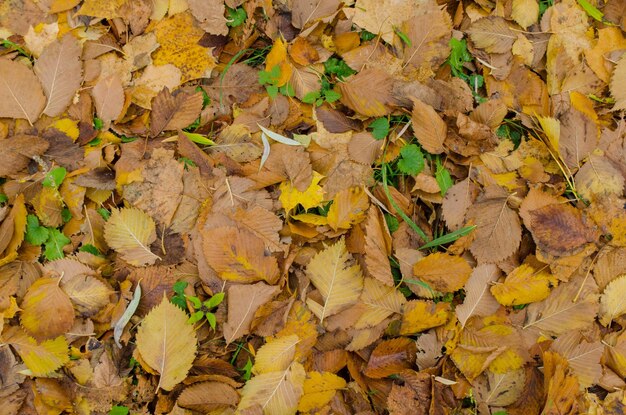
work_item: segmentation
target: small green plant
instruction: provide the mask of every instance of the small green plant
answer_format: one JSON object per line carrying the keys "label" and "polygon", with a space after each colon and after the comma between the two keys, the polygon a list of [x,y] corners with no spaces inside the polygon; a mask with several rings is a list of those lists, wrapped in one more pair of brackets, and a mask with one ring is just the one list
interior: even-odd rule
{"label": "small green plant", "polygon": [[8,199],[9,200],[7,195],[3,193],[0,193],[0,205],[4,205],[8,203]]}
{"label": "small green plant", "polygon": [[520,144],[525,133],[525,129],[519,120],[513,120],[505,118],[501,124],[496,131],[496,135],[500,138],[509,139],[514,143],[514,148],[517,148]]}
{"label": "small green plant", "polygon": [[99,130],[100,130],[103,128],[104,124],[103,120],[97,117],[94,117],[93,121],[93,125],[94,129]]}
{"label": "small green plant", "polygon": [[317,106],[321,106],[325,102],[331,103],[335,102],[341,98],[341,94],[338,92],[333,90],[333,85],[325,78],[321,78],[321,87],[320,91],[313,91],[308,93],[302,98],[302,102],[309,104],[314,104]]}
{"label": "small green plant", "polygon": [[443,195],[444,197],[448,190],[452,187],[454,183],[451,177],[450,173],[443,165],[439,157],[435,158],[436,166],[435,178],[440,188],[442,197]]}
{"label": "small green plant", "polygon": [[91,244],[86,244],[82,246],[79,249],[80,252],[86,252],[96,256],[103,257],[105,256],[100,252],[98,248]]}
{"label": "small green plant", "polygon": [[31,55],[25,51],[22,47],[15,43],[7,39],[1,39],[0,43],[3,47],[7,49],[16,51],[20,54],[30,59],[32,59]]}
{"label": "small green plant", "polygon": [[374,39],[378,36],[377,35],[366,30],[361,30],[363,31],[359,32],[359,36],[362,41],[369,41]]}
{"label": "small green plant", "polygon": [[243,7],[238,7],[234,9],[227,6],[226,8],[227,18],[227,26],[232,27],[237,27],[243,24],[247,18],[247,14]]}
{"label": "small green plant", "polygon": [[44,257],[48,260],[53,260],[60,259],[64,257],[63,247],[71,242],[69,238],[68,238],[56,228],[41,226],[38,217],[32,214],[27,214],[27,220],[25,238],[31,245],[38,246],[44,244]]}
{"label": "small green plant", "polygon": [[188,284],[186,281],[178,281],[172,286],[175,293],[171,300],[171,302],[184,310],[187,310],[187,302],[191,303],[193,310],[188,321],[189,324],[194,324],[205,317],[212,329],[216,328],[216,315],[211,311],[223,301],[225,294],[224,292],[217,293],[203,302],[198,297],[185,294],[184,291]]}
{"label": "small green plant", "polygon": [[414,176],[420,173],[423,169],[425,164],[424,160],[424,156],[420,148],[415,144],[408,144],[403,147],[400,151],[400,158],[397,163],[397,167],[399,171],[405,174],[409,175]]}
{"label": "small green plant", "polygon": [[111,211],[110,211],[105,208],[102,207],[97,209],[98,214],[106,221],[108,220],[111,215]]}
{"label": "small green plant", "polygon": [[344,60],[335,57],[331,57],[324,63],[325,73],[329,76],[335,76],[338,80],[343,81],[347,77],[356,73],[356,71],[349,67]]}
{"label": "small green plant", "polygon": [[279,87],[278,84],[281,75],[280,66],[276,65],[269,71],[260,71],[258,77],[260,84],[265,86],[267,92],[270,97],[273,98],[277,96],[279,92],[283,95],[291,97],[294,96],[295,92],[292,86],[288,83]]}
{"label": "small green plant", "polygon": [[412,47],[412,43],[410,39],[407,34],[402,31],[397,27],[394,26],[393,28],[396,35],[400,38],[403,43],[409,47]]}
{"label": "small green plant", "polygon": [[449,43],[451,48],[451,52],[446,62],[451,68],[452,75],[465,81],[470,87],[475,100],[479,103],[486,101],[486,99],[478,94],[478,89],[483,87],[484,79],[482,75],[476,74],[466,74],[464,64],[472,61],[473,59],[467,48],[467,43],[465,39],[459,40],[455,38],[451,38]]}
{"label": "small green plant", "polygon": [[390,129],[390,124],[388,119],[384,117],[380,117],[373,121],[367,128],[371,130],[373,137],[377,140],[381,140],[385,138],[388,134]]}
{"label": "small green plant", "polygon": [[196,167],[196,164],[191,159],[184,157],[180,157],[178,160],[178,161],[183,163],[184,167],[185,170],[187,171],[189,167]]}
{"label": "small green plant", "polygon": [[540,0],[539,3],[539,19],[540,19],[548,8],[554,5],[554,0]]}

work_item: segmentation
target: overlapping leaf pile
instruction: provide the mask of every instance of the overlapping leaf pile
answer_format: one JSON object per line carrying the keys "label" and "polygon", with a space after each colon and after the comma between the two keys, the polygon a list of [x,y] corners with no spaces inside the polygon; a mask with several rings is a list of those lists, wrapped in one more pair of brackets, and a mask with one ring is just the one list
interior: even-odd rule
{"label": "overlapping leaf pile", "polygon": [[27,0],[4,2],[0,7],[0,392],[1,414],[354,414],[444,414],[451,413],[534,414],[623,413],[626,402],[626,218],[624,188],[626,169],[626,2],[574,0],[449,1],[330,0],[270,2],[258,0]]}

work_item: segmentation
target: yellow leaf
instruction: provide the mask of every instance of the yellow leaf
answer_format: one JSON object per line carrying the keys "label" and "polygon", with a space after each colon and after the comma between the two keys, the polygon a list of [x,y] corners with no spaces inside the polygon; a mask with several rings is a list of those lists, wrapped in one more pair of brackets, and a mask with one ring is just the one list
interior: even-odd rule
{"label": "yellow leaf", "polygon": [[298,336],[294,334],[279,338],[267,343],[260,348],[257,352],[254,365],[252,369],[253,373],[258,375],[260,374],[286,370],[290,366],[294,359],[296,349],[295,347],[299,341]]}
{"label": "yellow leaf", "polygon": [[123,0],[116,0],[108,1],[104,2],[99,0],[85,0],[82,5],[80,9],[74,15],[82,15],[103,18],[107,19],[111,19],[119,16],[118,9],[125,1]]}
{"label": "yellow leaf", "polygon": [[527,263],[525,263],[514,269],[506,278],[504,282],[498,283],[491,287],[491,292],[498,302],[505,306],[521,305],[541,301],[548,297],[552,287],[558,286],[558,280],[550,273],[547,265],[538,269]]}
{"label": "yellow leaf", "polygon": [[369,199],[367,195],[361,187],[352,187],[343,190],[336,195],[327,215],[328,224],[335,230],[342,229],[350,229],[353,225],[362,221],[365,217],[365,213],[369,205]]}
{"label": "yellow leaf", "polygon": [[21,323],[24,328],[39,341],[59,336],[70,330],[74,322],[74,310],[69,297],[59,286],[59,280],[55,278],[38,278],[29,288],[21,304],[22,311],[21,316]]}
{"label": "yellow leaf", "polygon": [[328,224],[328,218],[324,216],[317,215],[309,213],[300,214],[291,216],[292,219],[305,223],[314,225],[319,226]]}
{"label": "yellow leaf", "polygon": [[158,23],[155,30],[160,48],[153,53],[153,61],[155,65],[174,64],[181,72],[181,83],[208,75],[216,64],[210,49],[201,46],[197,43],[205,33],[195,25],[193,17],[188,11],[163,20]]}
{"label": "yellow leaf", "polygon": [[157,386],[167,391],[171,391],[176,385],[186,378],[188,372],[191,368],[197,351],[197,339],[193,326],[187,323],[188,317],[184,311],[170,302],[164,294],[161,303],[150,311],[139,327],[136,337],[137,348],[143,360],[151,369],[155,370],[161,375]]}
{"label": "yellow leaf", "polygon": [[54,122],[51,126],[52,127],[62,132],[69,137],[74,141],[76,141],[80,133],[78,126],[78,121],[72,120],[68,118],[63,118]]}
{"label": "yellow leaf", "polygon": [[135,266],[140,266],[153,264],[159,257],[151,252],[150,248],[150,244],[156,240],[155,222],[151,217],[141,210],[133,208],[124,208],[119,210],[114,210],[105,225],[104,236],[107,243],[110,247],[117,251],[120,256],[128,263]]}
{"label": "yellow leaf", "polygon": [[342,237],[338,242],[315,255],[308,264],[306,272],[313,285],[318,289],[323,299],[323,304],[319,304],[309,297],[307,305],[319,319],[322,325],[325,317],[335,314],[358,301],[363,285],[363,278],[360,266],[354,262],[352,255],[348,253],[344,240]]}
{"label": "yellow leaf", "polygon": [[626,274],[618,277],[607,285],[601,297],[599,315],[601,324],[605,326],[610,325],[613,320],[626,312],[626,303],[624,300],[624,294],[626,291]]}
{"label": "yellow leaf", "polygon": [[296,413],[298,403],[303,392],[303,385],[306,375],[304,368],[300,363],[293,363],[290,367],[283,371],[277,371],[262,374],[254,377],[246,383],[241,391],[241,400],[237,408],[238,412],[243,412],[246,408],[255,407],[263,411],[263,415],[292,415]]}
{"label": "yellow leaf", "polygon": [[63,209],[63,200],[58,190],[52,187],[42,187],[41,191],[35,197],[32,201],[33,206],[38,217],[44,226],[59,227],[63,222],[61,213]]}
{"label": "yellow leaf", "polygon": [[557,157],[559,155],[559,151],[560,125],[560,121],[554,118],[538,116],[538,120],[542,129],[549,141],[550,146]]}
{"label": "yellow leaf", "polygon": [[309,186],[304,192],[301,192],[294,187],[289,181],[285,181],[280,184],[279,189],[281,192],[279,199],[284,209],[288,212],[290,211],[300,203],[305,209],[308,209],[319,206],[323,200],[324,192],[319,183],[323,176],[320,174],[314,171],[311,184]]}
{"label": "yellow leaf", "polygon": [[512,7],[511,16],[521,27],[525,29],[533,24],[537,22],[539,14],[539,5],[537,0],[512,0]]}
{"label": "yellow leaf", "polygon": [[420,300],[409,301],[405,306],[405,309],[399,335],[410,335],[424,331],[430,328],[441,326],[447,322],[451,315],[451,311],[450,304],[446,302],[435,303],[430,301]]}
{"label": "yellow leaf", "polygon": [[415,264],[413,268],[413,274],[421,280],[429,284],[432,289],[445,293],[457,291],[463,287],[471,274],[472,270],[466,260],[460,257],[450,255],[443,253],[434,253],[422,259]]}
{"label": "yellow leaf", "polygon": [[277,38],[266,58],[266,71],[271,72],[274,67],[279,66],[280,70],[280,75],[275,85],[279,87],[285,85],[290,80],[293,69],[287,58],[287,52],[286,43],[281,38]]}
{"label": "yellow leaf", "polygon": [[605,57],[612,52],[620,50],[626,49],[626,41],[619,27],[605,27],[598,30],[598,39],[593,48],[584,50],[586,61],[589,66],[601,80],[608,84],[609,82],[614,64]]}
{"label": "yellow leaf", "polygon": [[306,360],[310,354],[314,345],[316,344],[318,335],[317,326],[314,322],[312,313],[307,309],[303,303],[299,301],[295,301],[289,312],[286,322],[282,330],[275,334],[275,338],[281,338],[293,334],[297,335],[300,340],[296,345],[296,351],[293,359],[300,362]]}
{"label": "yellow leaf", "polygon": [[308,378],[304,380],[303,391],[303,395],[298,405],[298,411],[305,412],[309,412],[323,407],[328,404],[335,394],[338,389],[342,389],[346,387],[346,383],[344,379],[330,372],[308,372]]}
{"label": "yellow leaf", "polygon": [[359,318],[354,324],[354,329],[362,329],[378,325],[388,317],[394,313],[401,314],[403,305],[407,302],[404,295],[397,290],[394,286],[388,286],[372,278],[365,278],[364,283],[364,288],[360,300],[360,302],[366,306]]}
{"label": "yellow leaf", "polygon": [[56,338],[39,343],[19,328],[11,328],[5,333],[3,338],[4,342],[13,346],[34,376],[45,376],[55,371],[69,361],[68,344],[64,336],[60,336]]}

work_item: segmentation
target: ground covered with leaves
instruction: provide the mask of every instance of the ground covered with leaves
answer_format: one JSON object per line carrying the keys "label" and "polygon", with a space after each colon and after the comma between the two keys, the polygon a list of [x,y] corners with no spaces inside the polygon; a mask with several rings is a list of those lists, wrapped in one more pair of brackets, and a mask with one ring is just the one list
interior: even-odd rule
{"label": "ground covered with leaves", "polygon": [[0,7],[0,414],[431,414],[623,414],[626,406],[626,200],[624,193],[626,166],[626,0],[347,0],[5,0]]}

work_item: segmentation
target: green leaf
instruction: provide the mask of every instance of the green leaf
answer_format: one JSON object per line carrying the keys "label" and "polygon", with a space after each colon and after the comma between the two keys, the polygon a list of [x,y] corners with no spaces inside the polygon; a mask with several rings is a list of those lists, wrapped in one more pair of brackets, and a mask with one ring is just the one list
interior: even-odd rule
{"label": "green leaf", "polygon": [[395,33],[396,33],[403,43],[407,45],[408,47],[412,47],[412,43],[408,36],[398,28],[394,26],[393,28]]}
{"label": "green leaf", "polygon": [[53,260],[60,259],[64,257],[63,247],[71,242],[66,236],[57,229],[48,227],[49,236],[45,243],[44,257],[48,260]]}
{"label": "green leaf", "polygon": [[242,369],[238,369],[243,372],[245,372],[241,375],[243,379],[247,381],[250,380],[251,376],[251,372],[253,365],[253,364],[249,356],[247,362]]}
{"label": "green leaf", "polygon": [[321,96],[319,91],[313,91],[304,95],[303,99],[302,97],[302,102],[309,104],[313,104]]}
{"label": "green leaf", "polygon": [[216,144],[215,142],[200,134],[183,131],[183,134],[193,142],[201,145],[212,146]]}
{"label": "green leaf", "polygon": [[177,281],[177,282],[173,284],[173,291],[178,294],[183,295],[184,295],[184,291],[188,284],[186,281]]}
{"label": "green leaf", "polygon": [[188,167],[196,167],[196,164],[191,159],[184,157],[180,157],[178,160],[178,161],[183,163],[184,165],[184,169],[188,171]]}
{"label": "green leaf", "polygon": [[227,13],[227,26],[232,27],[236,27],[242,25],[245,21],[247,17],[246,11],[241,7],[235,9],[229,8],[231,7],[226,7]]}
{"label": "green leaf", "polygon": [[123,135],[123,136],[120,137],[122,143],[129,143],[133,142],[137,140],[137,137],[128,137]]}
{"label": "green leaf", "polygon": [[101,144],[102,143],[102,139],[98,137],[95,138],[87,143],[87,145],[91,147],[95,147]]}
{"label": "green leaf", "polygon": [[202,307],[202,303],[198,297],[194,296],[186,296],[187,300],[191,302],[194,308],[195,309],[199,309]]}
{"label": "green leaf", "polygon": [[27,241],[34,246],[38,246],[42,244],[47,240],[49,236],[49,232],[47,228],[40,225],[38,217],[32,214],[28,214],[27,219],[26,232],[25,237]]}
{"label": "green leaf", "polygon": [[389,121],[386,117],[382,117],[373,121],[368,127],[372,132],[373,137],[377,140],[381,140],[385,138],[389,132],[390,126]]}
{"label": "green leaf", "polygon": [[125,406],[113,406],[109,413],[109,415],[128,415],[129,413],[129,408],[128,408]]}
{"label": "green leaf", "polygon": [[330,89],[324,91],[324,98],[326,102],[331,103],[336,101],[340,99],[342,95],[338,92],[334,90]]}
{"label": "green leaf", "polygon": [[274,85],[266,85],[266,90],[268,94],[271,98],[275,98],[278,94],[278,87]]}
{"label": "green leaf", "polygon": [[173,296],[172,297],[170,301],[171,303],[186,311],[187,309],[187,305],[185,296],[181,294],[177,294]]}
{"label": "green leaf", "polygon": [[105,221],[107,221],[111,215],[111,212],[108,210],[104,208],[98,208],[97,211]]}
{"label": "green leaf", "polygon": [[206,318],[210,325],[213,330],[215,330],[217,321],[216,322],[216,317],[213,313],[207,312],[206,314]]}
{"label": "green leaf", "polygon": [[7,195],[3,193],[0,193],[0,204],[6,204],[8,201],[9,200]]}
{"label": "green leaf", "polygon": [[399,226],[399,222],[397,218],[391,214],[385,213],[384,216],[387,226],[391,234],[398,230]]}
{"label": "green leaf", "polygon": [[208,308],[206,309],[211,309],[215,307],[221,303],[224,300],[225,294],[224,292],[219,292],[213,296],[208,300],[204,302],[204,306]]}
{"label": "green leaf", "polygon": [[279,88],[279,92],[283,95],[288,97],[292,97],[295,96],[295,91],[293,87],[290,83],[288,83]]}
{"label": "green leaf", "polygon": [[577,0],[579,5],[580,5],[587,14],[594,19],[600,22],[603,22],[603,18],[604,14],[598,9],[586,0]]}
{"label": "green leaf", "polygon": [[64,223],[65,223],[69,222],[72,218],[73,217],[69,209],[66,207],[67,208],[63,208],[63,209],[61,212],[62,219]]}
{"label": "green leaf", "polygon": [[93,125],[94,129],[99,130],[103,129],[104,123],[100,118],[96,117],[94,117],[93,121]]}
{"label": "green leaf", "polygon": [[435,177],[441,191],[441,195],[444,196],[447,192],[453,185],[453,181],[449,172],[442,164],[439,158],[437,158],[436,163],[437,169],[436,167]]}
{"label": "green leaf", "polygon": [[444,235],[433,240],[429,242],[418,248],[419,249],[426,249],[436,247],[453,242],[463,236],[467,235],[473,231],[477,226],[468,226]]}
{"label": "green leaf", "polygon": [[463,64],[472,60],[472,57],[468,51],[467,44],[465,39],[459,40],[455,38],[451,38],[449,44],[451,48],[451,52],[447,61],[451,68],[453,75],[460,78],[463,73]]}
{"label": "green leaf", "polygon": [[210,104],[211,100],[207,93],[206,92],[201,86],[197,86],[195,89],[195,92],[201,92],[203,96],[203,102],[202,107],[203,109],[208,105]]}
{"label": "green leaf", "polygon": [[356,73],[356,71],[349,67],[342,59],[331,57],[324,63],[325,73],[330,74],[337,76],[338,79],[343,80],[344,78]]}
{"label": "green leaf", "polygon": [[204,317],[204,313],[201,311],[195,311],[190,317],[187,322],[190,324],[194,324],[199,321]]}
{"label": "green leaf", "polygon": [[82,246],[79,249],[80,252],[86,252],[96,256],[103,256],[99,250],[94,245],[90,244],[86,244]]}
{"label": "green leaf", "polygon": [[42,182],[42,185],[47,187],[58,188],[61,184],[66,176],[67,172],[64,167],[58,167],[53,169],[47,174]]}
{"label": "green leaf", "polygon": [[397,164],[398,169],[403,173],[409,175],[414,176],[420,173],[423,169],[425,164],[423,155],[420,148],[414,144],[406,145],[400,150],[401,157]]}

